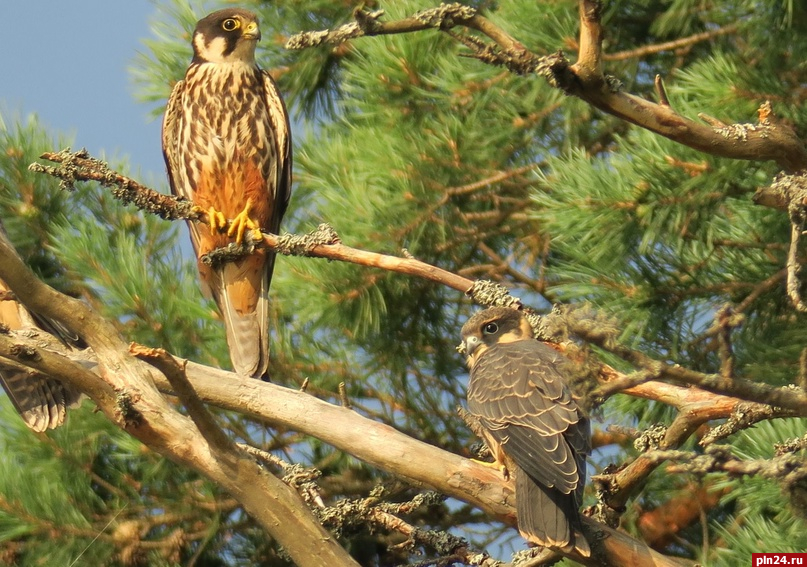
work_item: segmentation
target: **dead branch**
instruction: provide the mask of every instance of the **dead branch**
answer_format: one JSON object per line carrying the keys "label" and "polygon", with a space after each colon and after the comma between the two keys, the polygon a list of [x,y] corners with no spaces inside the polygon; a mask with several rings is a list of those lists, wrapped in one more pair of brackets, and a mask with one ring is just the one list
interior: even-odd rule
{"label": "dead branch", "polygon": [[668,470],[678,473],[683,472],[701,475],[717,472],[726,473],[731,476],[759,476],[777,481],[783,484],[791,484],[804,481],[807,477],[807,464],[803,458],[787,452],[769,459],[763,459],[743,460],[733,456],[730,445],[712,445],[707,447],[705,453],[699,455],[688,451],[664,450],[651,451],[646,454],[647,458],[657,462],[674,462],[678,464],[668,466]]}
{"label": "dead branch", "polygon": [[638,58],[666,51],[674,51],[690,47],[698,43],[711,40],[724,35],[730,35],[736,33],[739,29],[739,25],[735,23],[727,25],[670,41],[655,44],[647,45],[625,51],[603,55],[603,60],[608,61],[615,61]]}
{"label": "dead branch", "polygon": [[561,55],[551,66],[549,76],[568,94],[576,96],[605,112],[709,155],[737,159],[761,161],[774,160],[784,171],[793,172],[807,167],[807,149],[792,129],[783,124],[775,123],[769,112],[756,124],[704,125],[681,116],[668,104],[657,104],[623,92],[617,82],[603,73],[602,65],[603,61],[602,50],[603,31],[601,21],[602,5],[600,0],[579,0],[580,26],[580,38],[577,63],[569,65]]}
{"label": "dead branch", "polygon": [[481,59],[497,64],[506,66],[515,72],[527,72],[537,64],[537,56],[528,51],[523,45],[489,20],[478,14],[474,8],[457,3],[442,3],[439,7],[423,10],[407,18],[400,20],[384,22],[380,20],[384,13],[383,9],[370,12],[360,8],[354,12],[354,22],[341,26],[335,30],[304,32],[291,36],[285,45],[286,49],[295,50],[326,44],[336,45],[352,39],[369,36],[409,33],[432,29],[447,31],[456,26],[461,26],[478,31],[494,41],[498,51],[487,45],[480,42],[467,43]]}
{"label": "dead branch", "polygon": [[296,493],[279,479],[267,472],[251,458],[238,451],[211,445],[192,420],[176,411],[157,390],[154,384],[160,373],[131,356],[128,347],[111,324],[82,302],[62,294],[43,283],[26,267],[9,244],[0,240],[0,276],[23,303],[33,310],[56,321],[86,341],[97,357],[98,376],[81,366],[41,348],[23,348],[8,336],[0,336],[0,356],[40,371],[77,387],[90,396],[109,419],[155,451],[206,476],[230,492],[265,531],[277,540],[301,566],[322,567],[341,565],[357,565],[316,520]]}
{"label": "dead branch", "polygon": [[148,362],[162,373],[171,384],[173,389],[187,410],[200,432],[212,446],[223,451],[233,452],[235,448],[234,444],[221,428],[198,397],[192,386],[188,381],[185,369],[185,363],[181,363],[172,357],[168,352],[161,348],[149,348],[131,342],[129,350],[132,355]]}

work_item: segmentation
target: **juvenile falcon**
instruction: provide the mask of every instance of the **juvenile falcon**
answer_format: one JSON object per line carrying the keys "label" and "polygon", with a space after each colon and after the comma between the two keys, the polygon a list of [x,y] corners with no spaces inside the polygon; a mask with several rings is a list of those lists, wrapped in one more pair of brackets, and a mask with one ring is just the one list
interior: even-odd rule
{"label": "juvenile falcon", "polygon": [[581,533],[579,512],[585,480],[585,457],[590,451],[590,428],[588,420],[574,400],[559,369],[564,359],[558,352],[536,340],[525,316],[519,311],[508,308],[489,308],[471,317],[461,329],[470,373],[467,400],[469,412],[479,419],[486,442],[494,456],[497,466],[515,478],[515,493],[519,533],[527,540],[545,547],[567,551],[575,549],[584,556],[590,556],[589,545]]}
{"label": "juvenile falcon", "polygon": [[[192,40],[194,56],[183,80],[176,84],[169,99],[163,123],[162,145],[172,192],[191,201],[210,214],[211,229],[189,222],[192,242],[198,258],[203,289],[211,292],[223,316],[231,360],[236,373],[262,378],[268,369],[269,288],[275,260],[274,253],[260,249],[249,255],[218,265],[205,264],[202,260],[212,250],[226,246],[234,240],[240,245],[245,230],[262,229],[276,234],[290,197],[291,155],[288,114],[274,81],[255,63],[255,48],[261,36],[257,16],[246,10],[230,8],[211,13],[197,23]],[[227,218],[235,221],[228,233],[222,231]]]}

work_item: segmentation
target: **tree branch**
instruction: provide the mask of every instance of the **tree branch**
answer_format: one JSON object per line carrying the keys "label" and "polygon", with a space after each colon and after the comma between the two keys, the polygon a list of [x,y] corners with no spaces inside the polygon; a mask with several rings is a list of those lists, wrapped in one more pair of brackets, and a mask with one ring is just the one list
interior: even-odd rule
{"label": "tree branch", "polygon": [[289,49],[301,49],[324,43],[339,43],[362,36],[419,32],[425,29],[448,30],[456,25],[477,31],[494,41],[492,46],[480,41],[463,40],[463,44],[472,50],[473,56],[489,64],[504,66],[514,73],[525,75],[535,73],[545,77],[551,85],[590,104],[606,113],[668,138],[680,144],[714,156],[757,161],[773,160],[784,170],[791,173],[807,168],[807,149],[802,141],[788,125],[776,122],[767,103],[760,108],[760,120],[755,124],[728,124],[700,116],[707,124],[696,122],[678,114],[665,99],[659,105],[622,91],[620,81],[604,74],[602,45],[603,33],[601,22],[602,5],[600,0],[578,0],[581,25],[577,62],[573,65],[560,53],[544,56],[532,53],[503,30],[471,9],[459,4],[445,4],[398,21],[381,22],[382,11],[356,13],[357,21],[332,31],[305,32],[291,37],[285,46]]}
{"label": "tree branch", "polygon": [[[472,289],[474,281],[409,257],[400,257],[365,251],[343,245],[335,231],[328,225],[320,225],[317,229],[303,236],[287,234],[280,236],[263,232],[263,240],[255,241],[250,232],[245,235],[246,246],[242,249],[227,248],[209,255],[212,261],[221,261],[231,256],[250,253],[253,246],[261,245],[282,254],[323,258],[342,261],[419,277],[442,284],[465,293]],[[33,171],[43,173],[63,180],[68,188],[78,181],[95,181],[106,187],[113,187],[111,194],[126,204],[132,204],[143,211],[155,214],[167,220],[193,220],[209,225],[207,213],[195,207],[192,202],[160,193],[133,180],[109,169],[106,163],[91,157],[84,151],[73,153],[66,149],[61,151],[42,154],[41,158],[59,164],[59,168],[35,163],[28,168]]]}
{"label": "tree branch", "polygon": [[[325,402],[306,393],[251,379],[242,378],[233,373],[214,369],[179,359],[180,365],[185,365],[187,376],[201,401],[258,419],[272,426],[291,429],[317,438],[373,466],[400,476],[417,487],[427,487],[477,506],[493,517],[512,526],[516,525],[513,485],[488,468],[433,446],[411,438],[389,426],[364,417],[352,410]],[[659,565],[682,565],[686,563],[656,553],[640,542],[588,519],[584,519],[587,531],[594,541],[602,536],[602,552],[612,565],[628,564],[633,556]],[[52,375],[56,373],[61,356],[53,353],[22,360],[14,354],[15,345],[27,343],[27,338],[18,335],[0,336],[0,355]],[[158,372],[154,374],[154,383],[164,393],[175,394],[170,382]],[[574,555],[575,560],[591,565],[601,565],[596,558],[581,558]],[[141,372],[149,368],[145,362],[135,361]],[[66,374],[57,376],[73,384],[73,376]],[[204,442],[201,437],[195,442]],[[239,483],[246,477],[240,476]]]}
{"label": "tree branch", "polygon": [[164,378],[152,368],[131,356],[128,348],[113,326],[82,302],[64,295],[44,284],[27,268],[8,244],[0,240],[0,277],[30,309],[57,321],[86,341],[97,357],[100,377],[96,377],[76,364],[61,360],[54,364],[54,355],[35,347],[23,348],[8,336],[0,336],[0,352],[3,356],[79,387],[92,398],[109,419],[157,452],[206,476],[230,492],[267,532],[286,548],[298,565],[316,567],[356,564],[315,519],[295,491],[266,471],[253,460],[237,451],[213,446],[201,433],[193,421],[174,410],[154,386],[155,380]]}
{"label": "tree branch", "polygon": [[686,384],[693,385],[716,394],[727,395],[753,402],[759,402],[789,410],[801,416],[807,416],[807,392],[795,386],[775,387],[765,384],[742,379],[698,372],[683,367],[677,364],[664,363],[618,343],[614,330],[603,327],[587,309],[566,308],[553,315],[562,319],[569,332],[583,340],[615,354],[634,365],[646,370],[648,374]]}
{"label": "tree branch", "polygon": [[620,52],[603,55],[603,60],[608,61],[616,61],[637,58],[666,51],[673,51],[690,47],[697,43],[710,40],[723,35],[728,35],[736,33],[739,29],[739,25],[735,23],[727,25],[670,41],[640,47]]}

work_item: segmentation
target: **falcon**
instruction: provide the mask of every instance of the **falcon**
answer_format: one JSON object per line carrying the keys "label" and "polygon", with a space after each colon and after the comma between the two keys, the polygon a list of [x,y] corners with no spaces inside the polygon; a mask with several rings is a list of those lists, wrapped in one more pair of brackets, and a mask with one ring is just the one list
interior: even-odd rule
{"label": "falcon", "polygon": [[[82,395],[79,391],[50,377],[10,364],[0,361],[0,382],[17,412],[21,415],[26,425],[34,431],[39,432],[58,427],[65,422],[67,408],[79,405]],[[72,335],[58,323],[36,315],[16,300],[9,298],[0,301],[0,324],[12,330],[44,330],[68,345],[75,346],[83,346],[78,337]],[[12,246],[0,221],[0,240],[10,248]],[[0,280],[0,292],[9,293],[10,289],[4,281]]]}
{"label": "falcon", "polygon": [[590,548],[582,534],[579,511],[585,480],[585,458],[591,448],[589,421],[572,397],[560,369],[565,359],[552,348],[536,340],[524,313],[510,308],[489,308],[471,317],[462,328],[462,338],[470,371],[467,399],[468,411],[479,420],[485,441],[494,457],[496,466],[507,476],[514,476],[518,530],[531,543],[566,552],[576,551],[584,556],[590,556]]}
{"label": "falcon", "polygon": [[[288,116],[284,103],[272,78],[255,63],[255,48],[261,37],[257,15],[245,10],[232,8],[213,12],[197,23],[192,39],[194,55],[184,78],[175,85],[169,99],[163,122],[162,145],[171,189],[174,195],[191,200],[199,209],[208,213],[209,228],[192,221],[188,223],[204,291],[212,293],[225,322],[227,341],[234,370],[241,375],[262,378],[267,374],[269,349],[269,306],[268,291],[276,258],[272,252],[262,249],[216,264],[204,261],[210,252],[233,243],[242,244],[245,231],[264,230],[276,234],[289,201],[291,182],[291,142]],[[233,221],[229,231],[224,231],[228,218]]]}

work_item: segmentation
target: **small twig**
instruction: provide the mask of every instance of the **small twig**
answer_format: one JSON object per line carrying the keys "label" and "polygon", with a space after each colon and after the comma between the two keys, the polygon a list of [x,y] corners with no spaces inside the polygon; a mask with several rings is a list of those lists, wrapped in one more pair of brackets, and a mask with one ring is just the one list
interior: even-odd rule
{"label": "small twig", "polygon": [[660,105],[668,107],[670,106],[667,94],[662,80],[661,75],[657,74],[654,81]]}
{"label": "small twig", "polygon": [[804,390],[807,391],[807,347],[802,349],[799,361],[799,373],[797,377],[797,385]]}
{"label": "small twig", "polygon": [[742,402],[736,406],[726,421],[714,427],[709,431],[700,439],[699,444],[704,447],[764,420],[789,417],[794,417],[798,414],[790,410],[786,410],[768,405],[759,404],[751,402]]}
{"label": "small twig", "polygon": [[731,341],[731,333],[732,329],[740,325],[743,319],[742,315],[735,314],[731,305],[726,304],[716,312],[715,323],[717,329],[716,333],[718,340],[718,349],[721,362],[721,368],[720,372],[723,377],[729,379],[734,378],[734,359]]}
{"label": "small twig", "polygon": [[699,118],[711,126],[716,129],[723,129],[729,126],[724,122],[705,113],[701,113],[696,114]]}
{"label": "small twig", "polygon": [[[776,273],[755,285],[754,289],[741,301],[733,307],[733,312],[738,315],[747,311],[760,296],[780,285],[781,281],[786,279],[786,268],[776,272]],[[719,326],[713,325],[708,330],[688,344],[688,349],[708,339],[717,335],[720,331]]]}
{"label": "small twig", "polygon": [[689,47],[697,43],[710,40],[718,36],[730,34],[737,32],[739,28],[738,23],[732,23],[718,28],[670,41],[661,43],[642,46],[634,49],[604,55],[603,59],[607,61],[618,61],[627,59],[638,58],[666,51],[672,51]]}
{"label": "small twig", "polygon": [[792,453],[803,450],[807,450],[807,434],[806,434],[800,438],[791,439],[780,444],[776,444],[774,447],[776,456],[780,456],[788,453]]}
{"label": "small twig", "polygon": [[801,282],[798,277],[801,270],[801,266],[798,255],[800,242],[801,238],[804,233],[805,219],[805,213],[804,206],[795,204],[791,201],[788,209],[791,225],[790,245],[788,251],[786,267],[787,267],[787,273],[786,290],[792,304],[796,310],[804,313],[807,312],[807,305],[802,301],[800,287],[801,289]]}
{"label": "small twig", "polygon": [[239,448],[245,452],[255,457],[262,462],[275,466],[283,470],[285,472],[294,466],[279,457],[278,457],[268,452],[245,443],[235,443]]}
{"label": "small twig", "polygon": [[673,461],[679,464],[667,466],[668,472],[679,473],[688,473],[703,475],[715,472],[722,472],[732,476],[758,476],[782,482],[787,487],[807,480],[807,463],[800,457],[787,452],[769,459],[743,460],[733,457],[730,446],[720,445],[710,445],[704,453],[699,455],[688,451],[653,451],[644,455],[653,462],[664,462]]}
{"label": "small twig", "polygon": [[299,389],[302,392],[306,392],[307,389],[309,385],[310,381],[309,377],[305,377]]}
{"label": "small twig", "polygon": [[338,385],[338,392],[341,404],[343,408],[349,409],[353,409],[349,399],[347,391],[345,382],[340,382]]}
{"label": "small twig", "polygon": [[345,499],[318,511],[322,523],[332,529],[338,534],[344,527],[362,523],[391,532],[397,532],[406,537],[405,541],[394,546],[397,549],[406,549],[413,550],[418,545],[425,546],[434,550],[440,555],[469,554],[467,542],[463,539],[441,531],[424,530],[412,525],[400,518],[398,514],[408,514],[418,509],[439,504],[445,500],[445,496],[434,492],[419,493],[409,501],[397,503],[382,502],[385,492],[384,486],[378,486],[370,492],[368,497],[355,500]]}
{"label": "small twig", "polygon": [[279,468],[283,471],[284,475],[281,480],[299,492],[307,504],[312,508],[321,509],[325,507],[321,494],[320,488],[315,481],[322,476],[322,472],[315,468],[307,468],[297,464],[292,464],[268,452],[244,443],[235,444],[242,450],[263,462]]}

